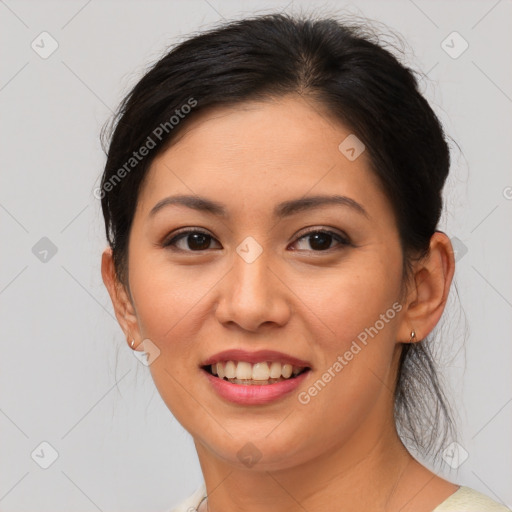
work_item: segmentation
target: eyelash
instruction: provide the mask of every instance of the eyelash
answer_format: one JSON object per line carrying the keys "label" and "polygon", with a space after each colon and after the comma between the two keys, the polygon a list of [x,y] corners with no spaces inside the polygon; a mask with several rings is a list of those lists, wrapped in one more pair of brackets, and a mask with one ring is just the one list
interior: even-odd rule
{"label": "eyelash", "polygon": [[[340,249],[346,246],[353,246],[348,237],[347,237],[335,232],[316,228],[302,234],[294,243],[295,243],[314,234],[323,234],[328,235],[338,242],[339,246],[337,247],[331,247],[325,250],[312,250],[314,249],[307,250],[307,252],[322,253],[327,253],[333,250]],[[193,229],[195,230],[188,230],[179,232],[172,237],[161,244],[163,248],[170,248],[175,251],[179,252],[200,253],[208,251],[209,249],[202,250],[178,249],[175,245],[178,241],[192,234],[201,234],[215,240],[213,236],[206,232],[201,230]]]}

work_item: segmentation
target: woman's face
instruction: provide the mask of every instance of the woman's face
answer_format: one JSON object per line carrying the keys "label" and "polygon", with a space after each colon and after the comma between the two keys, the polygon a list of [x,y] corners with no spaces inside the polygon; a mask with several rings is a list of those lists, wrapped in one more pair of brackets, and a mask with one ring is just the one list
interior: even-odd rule
{"label": "woman's face", "polygon": [[[256,460],[259,468],[274,470],[294,466],[348,444],[355,449],[372,444],[392,424],[393,384],[397,358],[397,340],[409,332],[400,300],[403,255],[392,209],[370,169],[368,156],[348,129],[326,116],[314,102],[291,96],[275,101],[247,103],[240,107],[218,108],[191,120],[182,137],[154,160],[139,197],[129,242],[128,277],[136,320],[133,334],[137,341],[148,339],[160,352],[149,367],[161,397],[178,420],[210,455],[243,467]],[[240,376],[265,379],[265,366],[246,363],[274,362],[274,371],[287,371],[284,363],[309,368],[303,374],[282,383],[245,386],[222,381],[202,368],[207,361],[242,362]],[[175,196],[188,196],[188,201],[160,203]],[[175,237],[190,230],[202,234]],[[247,353],[219,354],[228,350],[241,350]]]}

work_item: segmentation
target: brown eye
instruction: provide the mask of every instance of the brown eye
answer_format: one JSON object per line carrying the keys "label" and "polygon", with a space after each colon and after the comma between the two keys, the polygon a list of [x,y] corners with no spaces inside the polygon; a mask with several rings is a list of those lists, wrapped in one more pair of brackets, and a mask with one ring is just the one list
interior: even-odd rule
{"label": "brown eye", "polygon": [[198,252],[210,249],[211,242],[215,239],[210,235],[204,232],[195,230],[190,230],[179,233],[168,241],[163,243],[163,247],[174,247],[178,250],[192,252]]}
{"label": "brown eye", "polygon": [[336,242],[342,246],[350,245],[348,239],[334,232],[322,230],[314,230],[316,231],[311,231],[300,237],[295,243],[299,243],[303,240],[308,240],[309,248],[308,247],[298,250],[312,250],[316,252],[326,251],[333,248],[331,243]]}

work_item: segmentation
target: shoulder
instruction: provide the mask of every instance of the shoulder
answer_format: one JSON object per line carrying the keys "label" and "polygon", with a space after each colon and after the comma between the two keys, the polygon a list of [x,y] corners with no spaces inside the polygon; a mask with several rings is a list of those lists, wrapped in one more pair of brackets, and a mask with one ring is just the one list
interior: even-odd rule
{"label": "shoulder", "polygon": [[194,491],[194,493],[167,512],[195,512],[199,504],[202,499],[206,494],[206,488],[204,482]]}
{"label": "shoulder", "polygon": [[[509,508],[495,501],[489,497],[471,488],[462,485],[456,492],[435,508],[432,512],[512,512]],[[206,494],[206,488],[203,482],[195,492],[168,512],[194,512],[202,499]]]}
{"label": "shoulder", "polygon": [[462,485],[455,493],[450,496],[433,510],[433,512],[511,512],[509,508],[495,501],[489,497],[471,488]]}

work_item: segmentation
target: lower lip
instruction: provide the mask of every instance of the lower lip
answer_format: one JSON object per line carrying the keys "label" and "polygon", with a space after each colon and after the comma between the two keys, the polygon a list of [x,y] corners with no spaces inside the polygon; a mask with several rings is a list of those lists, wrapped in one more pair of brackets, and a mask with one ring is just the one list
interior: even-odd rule
{"label": "lower lip", "polygon": [[297,388],[308,377],[310,370],[304,372],[296,377],[281,381],[273,384],[251,385],[234,384],[228,381],[219,378],[202,369],[201,371],[205,374],[215,391],[223,398],[234,403],[244,405],[258,405],[270,403],[289,394]]}

